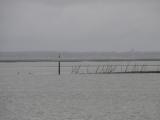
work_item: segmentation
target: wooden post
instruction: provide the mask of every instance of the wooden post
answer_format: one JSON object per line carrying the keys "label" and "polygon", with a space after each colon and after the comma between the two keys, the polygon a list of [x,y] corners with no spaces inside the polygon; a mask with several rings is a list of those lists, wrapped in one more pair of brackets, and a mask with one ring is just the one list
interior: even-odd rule
{"label": "wooden post", "polygon": [[60,61],[61,55],[59,53],[59,57],[58,66],[58,73],[60,76],[61,72],[61,67],[60,69],[61,66]]}

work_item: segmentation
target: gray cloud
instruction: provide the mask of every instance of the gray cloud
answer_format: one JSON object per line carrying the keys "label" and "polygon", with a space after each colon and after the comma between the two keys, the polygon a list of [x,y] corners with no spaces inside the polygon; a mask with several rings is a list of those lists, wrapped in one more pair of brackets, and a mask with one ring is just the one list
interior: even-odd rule
{"label": "gray cloud", "polygon": [[44,4],[55,5],[67,5],[80,4],[82,3],[83,4],[96,2],[101,3],[135,3],[135,2],[139,3],[143,3],[150,2],[148,3],[153,2],[159,2],[159,0],[13,0],[15,1],[11,0],[1,0],[0,2],[5,3],[3,2],[7,3],[6,2],[10,3],[21,2],[32,2],[32,3],[36,2],[40,2]]}
{"label": "gray cloud", "polygon": [[40,50],[81,51],[113,51],[111,50],[120,51],[124,51],[129,50],[133,48],[137,50],[160,50],[159,46],[160,42],[159,40],[160,36],[160,17],[159,13],[160,9],[160,2],[156,1],[146,1],[142,0],[141,2],[131,0],[127,1],[123,0],[123,2],[118,0],[111,1],[95,0],[39,0],[13,0],[15,1],[7,0],[0,0],[0,17],[1,15],[0,24],[0,50],[7,50],[11,51],[16,50]]}

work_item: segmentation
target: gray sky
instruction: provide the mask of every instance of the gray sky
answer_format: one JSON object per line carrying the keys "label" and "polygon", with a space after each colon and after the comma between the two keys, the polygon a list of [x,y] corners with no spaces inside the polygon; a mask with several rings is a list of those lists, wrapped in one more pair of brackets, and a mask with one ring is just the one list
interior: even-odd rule
{"label": "gray sky", "polygon": [[49,51],[53,50],[58,51],[129,51],[130,49],[134,49],[140,51],[160,51],[160,0],[0,0],[0,51],[35,51],[42,50]]}

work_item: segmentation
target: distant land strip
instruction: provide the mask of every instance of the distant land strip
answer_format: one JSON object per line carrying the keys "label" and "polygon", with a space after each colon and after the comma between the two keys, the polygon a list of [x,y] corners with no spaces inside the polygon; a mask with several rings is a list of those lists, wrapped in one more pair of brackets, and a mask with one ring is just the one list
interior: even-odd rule
{"label": "distant land strip", "polygon": [[151,58],[137,59],[131,59],[127,58],[123,59],[73,59],[75,58],[71,59],[66,58],[66,59],[61,58],[59,59],[0,59],[0,62],[121,62],[125,61],[123,62],[128,61],[160,61],[160,58]]}

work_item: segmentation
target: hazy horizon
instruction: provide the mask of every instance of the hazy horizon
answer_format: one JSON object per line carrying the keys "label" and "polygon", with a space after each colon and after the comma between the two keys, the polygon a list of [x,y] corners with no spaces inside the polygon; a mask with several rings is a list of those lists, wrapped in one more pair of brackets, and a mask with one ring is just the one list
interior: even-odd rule
{"label": "hazy horizon", "polygon": [[11,51],[0,51],[0,53],[30,53],[34,52],[37,53],[35,52],[39,53],[43,52],[41,53],[45,52],[58,53],[160,53],[160,51],[138,51],[134,50],[130,49],[132,50],[122,51],[93,51],[95,50],[89,51],[68,51],[70,50],[66,51],[68,50],[64,51],[60,51],[48,50],[34,50],[32,51],[28,50],[22,51],[24,50],[18,51],[13,51],[15,50]]}

